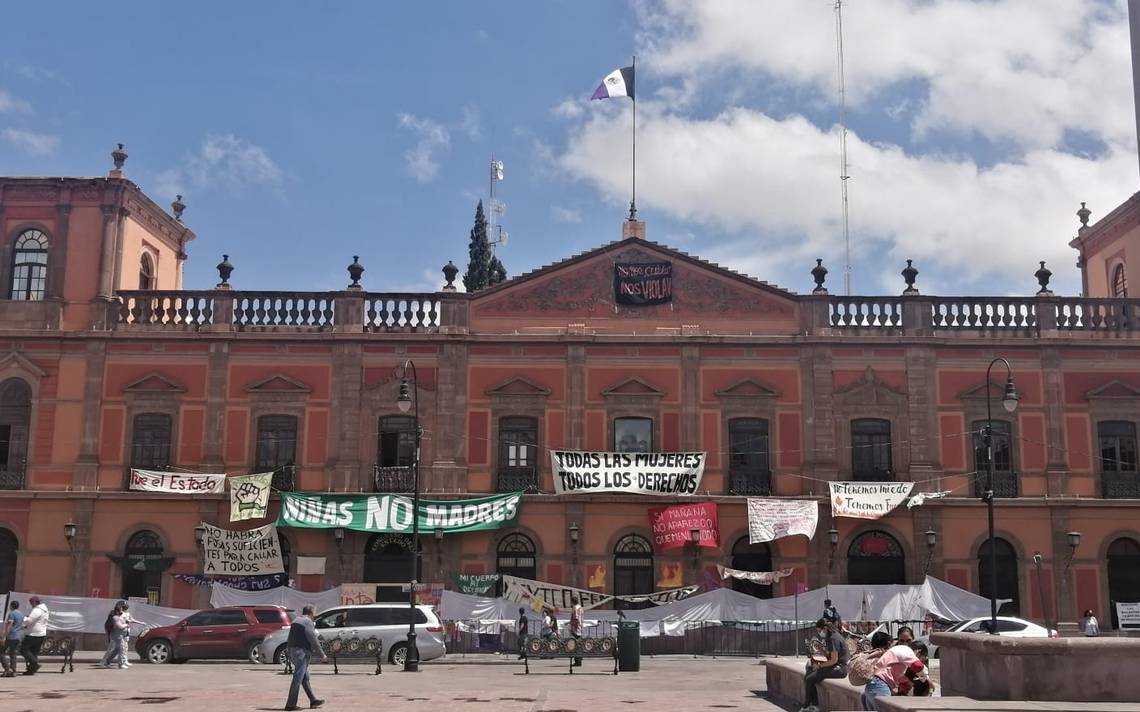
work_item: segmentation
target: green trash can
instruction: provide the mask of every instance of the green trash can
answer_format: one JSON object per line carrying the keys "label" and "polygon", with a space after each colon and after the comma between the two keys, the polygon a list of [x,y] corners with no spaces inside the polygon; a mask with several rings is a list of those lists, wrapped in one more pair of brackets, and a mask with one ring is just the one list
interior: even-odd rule
{"label": "green trash can", "polygon": [[640,672],[640,623],[636,621],[620,621],[618,625],[618,638],[617,642],[618,652],[618,668],[620,672]]}

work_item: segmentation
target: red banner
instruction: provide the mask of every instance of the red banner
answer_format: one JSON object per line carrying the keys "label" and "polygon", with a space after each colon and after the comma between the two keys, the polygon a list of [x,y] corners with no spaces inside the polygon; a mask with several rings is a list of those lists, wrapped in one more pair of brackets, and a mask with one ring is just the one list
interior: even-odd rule
{"label": "red banner", "polygon": [[692,541],[692,530],[700,530],[699,546],[717,548],[720,544],[720,537],[716,502],[652,508],[649,511],[655,551],[684,547]]}

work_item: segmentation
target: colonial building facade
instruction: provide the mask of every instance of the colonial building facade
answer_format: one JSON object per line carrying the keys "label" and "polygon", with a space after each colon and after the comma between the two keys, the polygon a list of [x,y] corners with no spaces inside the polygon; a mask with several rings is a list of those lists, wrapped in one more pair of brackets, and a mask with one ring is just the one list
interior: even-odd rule
{"label": "colonial building facade", "polygon": [[[918,582],[927,573],[986,595],[994,588],[1025,616],[1072,621],[1087,607],[1108,620],[1111,600],[1140,601],[1140,473],[1137,468],[1137,428],[1140,423],[1140,302],[1108,290],[1116,278],[1086,280],[1093,296],[1061,297],[1049,292],[1047,270],[1026,271],[1026,297],[937,297],[924,295],[912,267],[900,279],[900,296],[850,297],[830,294],[823,264],[804,266],[804,296],[747,277],[646,239],[644,223],[625,221],[621,239],[473,294],[455,292],[450,263],[440,291],[415,295],[366,291],[355,262],[340,292],[242,291],[223,259],[216,288],[184,290],[180,274],[193,233],[182,224],[180,200],[168,215],[117,168],[108,178],[0,179],[0,518],[0,589],[109,596],[152,595],[171,607],[201,604],[201,593],[171,575],[201,570],[194,530],[201,521],[228,527],[229,499],[127,490],[129,468],[239,474],[273,469],[280,490],[336,492],[409,492],[413,484],[414,432],[422,426],[421,490],[434,499],[526,490],[516,528],[421,539],[423,580],[446,582],[452,572],[510,574],[621,594],[716,580],[716,564],[752,570],[792,569],[794,574],[773,587],[740,586],[760,596],[789,594],[797,584]],[[613,450],[706,451],[708,465],[696,500],[718,502],[721,546],[654,551],[647,509],[683,499],[610,494],[554,495],[550,449]],[[324,575],[295,575],[297,586],[313,590],[344,582],[401,582],[411,578],[411,547],[399,536],[281,528],[289,566],[300,556],[325,556]],[[916,491],[950,494],[875,520],[831,519],[826,484],[832,480],[913,481]],[[821,514],[816,536],[748,544],[746,497],[818,498]],[[669,264],[671,284],[643,304],[624,304],[615,293],[616,265]],[[989,394],[993,393],[997,546],[986,546],[985,450],[979,450]],[[996,356],[1009,359],[1021,401],[1012,414],[998,403],[1006,374],[986,382],[986,368]],[[396,405],[402,368],[409,359],[415,367],[419,423]],[[1082,265],[1096,258],[1097,225],[1081,229]],[[988,580],[990,555],[999,557],[998,581]]]}

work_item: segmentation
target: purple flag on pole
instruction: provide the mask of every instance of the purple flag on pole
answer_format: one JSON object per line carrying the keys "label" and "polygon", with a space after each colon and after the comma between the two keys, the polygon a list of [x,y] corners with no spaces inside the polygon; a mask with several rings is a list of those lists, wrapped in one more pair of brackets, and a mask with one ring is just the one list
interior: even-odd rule
{"label": "purple flag on pole", "polygon": [[634,100],[634,67],[630,66],[615,70],[606,76],[590,99],[603,99],[626,96]]}

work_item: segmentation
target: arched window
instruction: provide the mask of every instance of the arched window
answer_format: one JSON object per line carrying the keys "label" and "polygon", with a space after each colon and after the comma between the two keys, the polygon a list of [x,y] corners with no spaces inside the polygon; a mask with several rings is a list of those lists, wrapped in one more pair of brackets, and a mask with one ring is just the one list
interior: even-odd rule
{"label": "arched window", "polygon": [[499,457],[496,484],[498,492],[537,491],[538,487],[537,469],[538,455],[537,447],[538,437],[538,419],[530,417],[513,417],[504,417],[499,420]]}
{"label": "arched window", "polygon": [[[641,535],[631,534],[623,537],[616,544],[614,550],[614,595],[635,595],[652,593],[654,589],[654,561],[652,544]],[[643,608],[653,605],[648,603],[636,604],[615,600],[614,604],[616,609],[632,609]]]}
{"label": "arched window", "polygon": [[159,413],[143,413],[135,416],[133,420],[131,466],[140,469],[160,469],[168,467],[171,463],[170,457],[171,445],[172,419],[170,415]]}
{"label": "arched window", "polygon": [[[500,541],[497,548],[496,573],[534,580],[537,579],[536,550],[534,543],[528,536],[520,533],[510,533]],[[500,580],[498,594],[501,595],[502,585]]]}
{"label": "arched window", "polygon": [[18,378],[10,378],[0,384],[0,489],[23,489],[25,485],[26,459],[31,407],[31,389],[26,382]]}
{"label": "arched window", "polygon": [[864,481],[890,481],[894,479],[892,463],[891,438],[891,424],[889,420],[876,418],[859,418],[851,421],[851,437],[852,479]]}
{"label": "arched window", "polygon": [[[772,571],[772,555],[768,543],[749,544],[749,537],[745,536],[737,540],[732,549],[731,568],[748,571],[767,572]],[[731,589],[763,599],[768,599],[772,597],[772,585],[762,585],[749,581],[733,578],[731,582]]]}
{"label": "arched window", "polygon": [[139,281],[139,290],[150,290],[155,288],[155,276],[153,260],[149,253],[144,252],[141,256],[140,260]]}
{"label": "arched window", "polygon": [[[376,534],[368,539],[365,548],[364,573],[364,582],[384,584],[406,584],[414,578],[414,560],[412,554],[412,539],[409,535],[395,534]],[[397,586],[378,587],[377,601],[407,601],[408,595]]]}
{"label": "arched window", "polygon": [[16,537],[9,529],[0,528],[0,594],[14,591],[16,586],[16,571],[18,556],[18,542]]}
{"label": "arched window", "polygon": [[[1018,615],[1020,610],[1019,605],[1019,575],[1017,554],[1013,546],[1005,539],[997,538],[993,541],[997,559],[996,564],[997,570],[996,599],[1011,599],[1009,603],[1004,604],[998,611],[1003,615]],[[990,541],[986,540],[978,551],[978,569],[979,595],[989,599],[996,590],[991,584]]]}
{"label": "arched window", "polygon": [[30,229],[22,232],[17,238],[14,244],[11,279],[10,298],[14,300],[23,300],[38,301],[44,299],[47,273],[49,242],[46,234],[39,230]]}
{"label": "arched window", "polygon": [[1111,620],[1113,628],[1119,628],[1115,607],[1115,602],[1133,602],[1140,601],[1140,543],[1131,538],[1121,537],[1112,542],[1107,551],[1107,572]]}
{"label": "arched window", "polygon": [[149,598],[152,603],[157,603],[160,598],[161,588],[161,575],[166,563],[163,559],[164,549],[160,539],[155,532],[148,530],[140,530],[131,536],[125,547],[121,565],[122,571],[121,598],[138,597]]}
{"label": "arched window", "polygon": [[859,535],[852,542],[848,551],[848,585],[905,584],[905,556],[899,542],[891,535],[881,531],[873,530]]}
{"label": "arched window", "polygon": [[1120,298],[1128,298],[1127,285],[1124,264],[1118,264],[1114,269],[1112,275],[1111,288],[1113,297]]}

